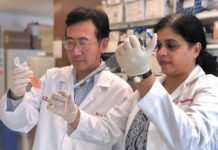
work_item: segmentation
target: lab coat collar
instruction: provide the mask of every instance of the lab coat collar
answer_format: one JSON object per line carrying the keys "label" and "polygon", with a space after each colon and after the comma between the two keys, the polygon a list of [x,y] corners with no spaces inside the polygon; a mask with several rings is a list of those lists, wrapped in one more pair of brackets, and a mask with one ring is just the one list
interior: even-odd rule
{"label": "lab coat collar", "polygon": [[[199,65],[196,65],[196,66],[193,70],[189,75],[185,81],[184,82],[184,87],[189,83],[195,80],[197,77],[205,75],[205,73]],[[166,77],[166,75],[161,76],[156,78],[158,79],[160,83],[163,83],[165,81]]]}
{"label": "lab coat collar", "polygon": [[[111,79],[108,73],[104,72],[107,70],[110,71],[106,68],[105,70],[100,72],[101,73],[96,74],[94,78],[94,84],[96,84],[100,87],[106,88],[110,86],[110,79]],[[102,61],[101,59],[101,66],[104,62],[103,59]]]}
{"label": "lab coat collar", "polygon": [[163,76],[158,76],[157,79],[162,85],[164,81],[165,81],[166,77],[166,75],[161,75]]}
{"label": "lab coat collar", "polygon": [[59,82],[60,90],[64,90],[69,91],[71,95],[74,95],[73,84],[74,86],[73,73],[73,66],[71,66],[73,65],[61,68],[62,69],[61,71],[61,75],[59,79]]}
{"label": "lab coat collar", "polygon": [[69,79],[73,79],[73,66],[71,65],[72,66],[63,67],[61,72],[61,76],[59,80],[61,82],[69,82]]}
{"label": "lab coat collar", "polygon": [[94,81],[96,85],[97,83],[99,87],[103,87],[104,88],[105,87],[106,88],[110,86],[110,79],[111,79],[108,73],[105,72],[107,71],[103,71],[99,73],[98,73],[95,78]]}
{"label": "lab coat collar", "polygon": [[110,73],[109,74],[106,70],[102,71],[96,75],[95,76],[94,81],[94,85],[93,89],[89,92],[85,99],[80,105],[79,107],[82,109],[83,109],[87,106],[93,101],[96,99],[97,95],[103,91],[105,89],[109,88],[110,84],[111,84],[111,80]]}
{"label": "lab coat collar", "polygon": [[202,68],[198,65],[196,65],[196,66],[193,70],[189,75],[187,79],[185,81],[184,86],[185,86],[189,83],[190,83],[196,79],[200,76],[206,75],[205,74],[205,73]]}

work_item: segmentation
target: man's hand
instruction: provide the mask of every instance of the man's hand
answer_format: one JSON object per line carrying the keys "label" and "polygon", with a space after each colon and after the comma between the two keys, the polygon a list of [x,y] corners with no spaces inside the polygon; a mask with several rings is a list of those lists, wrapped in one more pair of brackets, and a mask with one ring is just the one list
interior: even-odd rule
{"label": "man's hand", "polygon": [[69,123],[75,122],[74,121],[78,112],[78,108],[74,103],[74,101],[71,96],[67,91],[62,90],[53,94],[51,98],[48,100],[48,104],[47,109],[56,114],[60,116]]}
{"label": "man's hand", "polygon": [[144,49],[142,49],[142,47],[139,41],[135,35],[129,37],[131,38],[126,39],[123,44],[118,47],[116,51],[116,58],[121,68],[126,72],[128,76],[133,76],[140,75],[144,74],[150,70],[149,59],[156,45],[157,41],[157,37],[156,32],[153,36],[152,40],[149,42],[148,46]]}
{"label": "man's hand", "polygon": [[26,87],[27,85],[30,81],[31,80],[27,78],[30,76],[33,76],[33,72],[26,66],[20,65],[13,69],[11,73],[11,77],[10,82],[12,82],[8,85],[11,87],[9,87],[12,93],[11,94],[11,98],[13,99],[17,99],[21,97],[25,94],[26,90]]}

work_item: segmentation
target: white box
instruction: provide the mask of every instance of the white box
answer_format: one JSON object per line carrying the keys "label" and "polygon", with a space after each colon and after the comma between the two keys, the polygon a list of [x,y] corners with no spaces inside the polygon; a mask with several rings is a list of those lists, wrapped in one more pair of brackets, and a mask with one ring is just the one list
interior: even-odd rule
{"label": "white box", "polygon": [[107,0],[107,4],[109,5],[118,4],[120,3],[120,0]]}
{"label": "white box", "polygon": [[0,99],[2,97],[6,89],[5,88],[5,62],[4,58],[6,57],[4,57],[5,53],[4,55],[4,49],[0,48]]}
{"label": "white box", "polygon": [[125,21],[128,22],[132,22],[137,21],[144,20],[145,14],[145,4],[144,0],[138,0],[140,1],[135,1],[130,3],[126,3],[125,6]]}
{"label": "white box", "polygon": [[171,13],[172,13],[173,10],[172,7],[171,8],[167,2],[167,0],[146,0],[145,19],[150,18],[154,18],[163,17]]}
{"label": "white box", "polygon": [[121,4],[117,4],[119,5],[115,5],[106,7],[106,12],[108,16],[109,20],[109,22],[110,24],[119,23],[124,21],[123,12],[123,5]]}

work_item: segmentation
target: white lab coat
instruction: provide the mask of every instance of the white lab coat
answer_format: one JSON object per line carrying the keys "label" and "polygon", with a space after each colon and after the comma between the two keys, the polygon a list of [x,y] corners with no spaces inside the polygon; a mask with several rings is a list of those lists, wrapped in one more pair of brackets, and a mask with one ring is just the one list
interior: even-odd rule
{"label": "white lab coat", "polygon": [[[73,84],[73,77],[72,73],[73,67],[69,66],[67,67],[50,69],[40,80],[41,84],[41,89],[39,90],[32,89],[31,92],[26,93],[21,104],[16,108],[14,112],[6,112],[6,103],[7,95],[3,96],[0,102],[0,116],[2,121],[11,129],[20,132],[29,132],[37,123],[36,137],[35,135],[33,150],[87,150],[85,149],[94,150],[111,150],[113,145],[109,144],[104,144],[98,145],[91,143],[86,142],[71,138],[66,134],[67,124],[62,118],[55,114],[47,110],[47,102],[48,98],[50,98],[52,94],[62,89],[67,91],[74,95]],[[119,105],[127,99],[132,93],[132,89],[124,80],[108,71],[103,71],[96,76],[95,81],[97,77],[98,79],[92,89],[81,104],[80,104],[79,108],[90,114],[94,114],[98,113],[104,116],[108,110],[114,105]]]}
{"label": "white lab coat", "polygon": [[[113,107],[107,115],[107,119],[104,118],[100,119],[93,117],[86,113],[81,111],[81,117],[77,130],[70,135],[79,139],[86,136],[83,140],[91,141],[97,143],[113,143],[125,137],[135,116],[140,109],[144,112],[151,121],[149,126],[147,144],[147,150],[218,150],[218,78],[212,75],[205,75],[204,71],[197,65],[187,79],[170,95],[166,91],[161,84],[165,78],[160,79],[160,83],[157,79],[149,91],[140,101],[139,95],[136,91],[135,95],[131,99],[125,102],[120,106]],[[89,130],[85,129],[89,127]]]}

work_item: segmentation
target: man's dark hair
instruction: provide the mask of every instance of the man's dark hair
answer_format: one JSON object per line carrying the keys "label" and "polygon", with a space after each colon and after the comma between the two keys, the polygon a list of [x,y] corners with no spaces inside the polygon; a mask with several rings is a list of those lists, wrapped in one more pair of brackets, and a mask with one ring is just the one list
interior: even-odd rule
{"label": "man's dark hair", "polygon": [[70,12],[67,16],[66,22],[65,35],[66,37],[66,31],[68,27],[79,22],[90,20],[92,21],[96,28],[96,37],[98,41],[102,40],[104,38],[109,37],[109,31],[110,33],[109,25],[109,21],[107,15],[103,11],[92,9],[87,8],[79,7]]}

